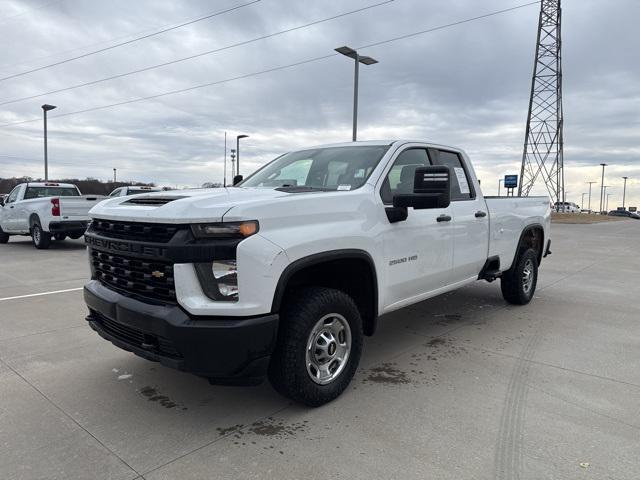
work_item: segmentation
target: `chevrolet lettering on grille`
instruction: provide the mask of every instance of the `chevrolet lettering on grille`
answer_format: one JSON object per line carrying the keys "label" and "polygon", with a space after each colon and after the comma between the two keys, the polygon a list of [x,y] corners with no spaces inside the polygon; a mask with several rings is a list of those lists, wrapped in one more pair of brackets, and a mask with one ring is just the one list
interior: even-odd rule
{"label": "chevrolet lettering on grille", "polygon": [[114,240],[93,237],[93,236],[85,235],[85,243],[91,246],[104,250],[121,253],[131,253],[149,256],[160,257],[166,256],[166,248],[143,245],[139,245],[134,243],[122,242]]}

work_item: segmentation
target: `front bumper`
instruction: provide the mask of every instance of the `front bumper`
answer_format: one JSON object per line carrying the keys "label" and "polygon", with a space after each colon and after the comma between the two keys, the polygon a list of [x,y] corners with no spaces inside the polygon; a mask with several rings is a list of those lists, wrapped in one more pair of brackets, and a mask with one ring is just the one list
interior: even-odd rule
{"label": "front bumper", "polygon": [[88,221],[53,221],[49,223],[49,232],[53,234],[58,233],[68,235],[77,235],[78,237],[85,233],[88,225]]}
{"label": "front bumper", "polygon": [[157,361],[166,366],[206,377],[218,383],[242,383],[263,377],[266,373],[270,357],[276,342],[278,322],[278,314],[242,318],[194,316],[187,313],[178,305],[153,304],[145,303],[110,290],[93,279],[84,287],[84,298],[90,312],[86,320],[97,333],[117,346],[148,360]]}

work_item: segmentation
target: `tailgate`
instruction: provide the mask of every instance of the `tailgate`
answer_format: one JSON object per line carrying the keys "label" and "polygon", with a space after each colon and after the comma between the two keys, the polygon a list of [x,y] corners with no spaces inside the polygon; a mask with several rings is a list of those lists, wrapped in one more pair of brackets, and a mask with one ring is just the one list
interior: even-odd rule
{"label": "tailgate", "polygon": [[88,219],[88,213],[91,208],[106,197],[98,195],[85,195],[78,197],[59,197],[60,203],[61,217],[64,219],[77,220]]}

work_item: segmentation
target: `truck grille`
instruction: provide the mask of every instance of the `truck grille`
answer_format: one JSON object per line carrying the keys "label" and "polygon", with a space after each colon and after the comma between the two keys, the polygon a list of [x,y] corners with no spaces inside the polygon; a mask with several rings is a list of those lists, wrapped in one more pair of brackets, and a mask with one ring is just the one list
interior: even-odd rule
{"label": "truck grille", "polygon": [[94,219],[90,225],[89,231],[97,233],[105,237],[132,240],[160,243],[166,243],[170,241],[178,230],[189,227],[185,225],[157,224],[131,222],[127,222],[98,219]]}
{"label": "truck grille", "polygon": [[182,358],[182,356],[175,346],[172,341],[164,337],[146,332],[112,320],[91,309],[90,319],[95,322],[108,334],[129,345],[144,349],[165,356],[175,358]]}
{"label": "truck grille", "polygon": [[91,261],[95,278],[105,285],[121,292],[158,300],[170,303],[176,303],[176,296],[174,282],[173,264],[169,262],[149,261],[126,256],[113,254],[91,249]]}

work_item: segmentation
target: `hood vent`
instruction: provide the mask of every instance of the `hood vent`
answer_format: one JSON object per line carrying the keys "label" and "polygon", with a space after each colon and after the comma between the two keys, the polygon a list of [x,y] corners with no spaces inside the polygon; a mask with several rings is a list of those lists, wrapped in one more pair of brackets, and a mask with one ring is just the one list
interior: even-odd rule
{"label": "hood vent", "polygon": [[143,205],[154,206],[160,206],[168,203],[182,198],[186,198],[185,196],[167,197],[162,197],[155,196],[151,197],[143,197],[133,198],[122,203],[123,204]]}

